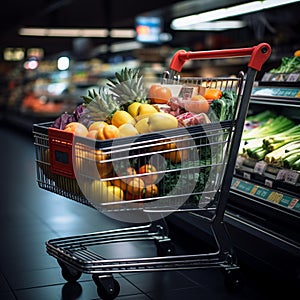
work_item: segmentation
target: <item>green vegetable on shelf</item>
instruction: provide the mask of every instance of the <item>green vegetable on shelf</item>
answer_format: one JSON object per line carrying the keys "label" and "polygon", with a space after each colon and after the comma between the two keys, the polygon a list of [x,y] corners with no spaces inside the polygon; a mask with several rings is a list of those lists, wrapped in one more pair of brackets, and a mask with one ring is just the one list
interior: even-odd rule
{"label": "green vegetable on shelf", "polygon": [[296,56],[292,56],[294,57],[282,57],[281,63],[279,67],[274,69],[270,70],[270,73],[274,73],[278,74],[283,73],[292,73],[299,72],[300,70],[300,57]]}
{"label": "green vegetable on shelf", "polygon": [[269,153],[270,152],[275,150],[282,146],[291,142],[300,140],[300,124],[297,125],[283,132],[268,137],[263,140],[263,144],[266,150],[267,149]]}
{"label": "green vegetable on shelf", "polygon": [[264,148],[262,147],[264,146],[257,146],[259,147],[251,148],[247,149],[247,153],[249,157],[254,158],[252,159],[260,160],[264,159],[265,155],[269,152]]}
{"label": "green vegetable on shelf", "polygon": [[292,165],[292,169],[296,170],[300,170],[300,157],[299,159],[295,161]]}
{"label": "green vegetable on shelf", "polygon": [[272,111],[268,110],[264,110],[264,111],[258,113],[254,115],[249,116],[246,118],[246,122],[250,122],[263,123],[269,120],[269,119],[274,118],[276,117],[276,113],[275,113]]}
{"label": "green vegetable on shelf", "polygon": [[245,142],[245,140],[254,139],[258,139],[264,137],[271,136],[276,134],[281,133],[293,127],[294,127],[295,123],[290,119],[284,116],[278,116],[270,119],[266,122],[244,134],[242,138]]}
{"label": "green vegetable on shelf", "polygon": [[279,163],[284,157],[288,155],[288,153],[293,153],[293,151],[299,151],[300,149],[300,141],[292,141],[294,142],[290,142],[280,147],[275,150],[268,153],[265,157],[265,161],[268,163]]}
{"label": "green vegetable on shelf", "polygon": [[300,159],[300,154],[298,149],[297,152],[289,153],[291,154],[282,159],[283,165],[283,167],[287,168],[291,168],[292,169],[295,162],[299,159]]}
{"label": "green vegetable on shelf", "polygon": [[[284,116],[275,116],[270,119],[262,123],[255,128],[244,132],[242,138],[242,142],[239,150],[239,154],[257,160],[264,160],[268,163],[276,164],[286,168],[295,168],[294,164],[300,157],[298,153],[300,149],[300,124],[296,125],[292,120]],[[258,119],[263,120],[267,116],[273,114],[267,111],[267,112],[258,114],[258,118],[253,116],[249,119]]]}

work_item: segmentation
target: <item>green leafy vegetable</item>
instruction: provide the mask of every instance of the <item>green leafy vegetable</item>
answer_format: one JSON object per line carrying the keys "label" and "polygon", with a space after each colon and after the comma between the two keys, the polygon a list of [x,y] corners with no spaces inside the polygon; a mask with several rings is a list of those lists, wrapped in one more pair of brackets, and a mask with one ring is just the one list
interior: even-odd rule
{"label": "green leafy vegetable", "polygon": [[232,120],[234,116],[235,106],[237,98],[237,95],[235,91],[232,91],[227,90],[223,91],[222,96],[221,98],[217,100],[213,100],[210,106],[210,109],[208,113],[209,114],[209,118],[213,121],[217,121]]}
{"label": "green leafy vegetable", "polygon": [[300,70],[300,57],[296,56],[292,57],[282,57],[281,63],[279,67],[274,69],[270,70],[270,73],[292,73],[299,72]]}

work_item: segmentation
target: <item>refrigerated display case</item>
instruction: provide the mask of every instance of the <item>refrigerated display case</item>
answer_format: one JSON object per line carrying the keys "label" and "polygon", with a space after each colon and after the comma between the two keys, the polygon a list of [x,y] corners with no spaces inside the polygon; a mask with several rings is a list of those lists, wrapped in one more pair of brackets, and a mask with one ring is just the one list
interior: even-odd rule
{"label": "refrigerated display case", "polygon": [[[224,220],[229,230],[240,259],[244,263],[255,268],[272,275],[277,279],[291,282],[291,286],[299,283],[300,277],[300,171],[289,169],[266,163],[262,160],[249,159],[238,156]],[[299,74],[287,75],[283,81],[270,80],[271,76],[265,74],[260,82],[256,82],[251,95],[248,116],[264,111],[269,110],[293,120],[296,124],[300,124],[300,87]],[[196,214],[188,214],[168,218],[171,224],[191,235],[195,241],[199,236],[209,245],[211,238],[211,229],[201,222]]]}

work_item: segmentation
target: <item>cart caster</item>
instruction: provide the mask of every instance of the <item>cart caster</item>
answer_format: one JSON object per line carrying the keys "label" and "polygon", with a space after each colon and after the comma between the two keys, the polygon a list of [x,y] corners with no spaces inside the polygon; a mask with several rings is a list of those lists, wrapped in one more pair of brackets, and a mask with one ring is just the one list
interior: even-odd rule
{"label": "cart caster", "polygon": [[79,299],[82,294],[82,286],[77,282],[69,282],[65,283],[62,289],[62,299]]}
{"label": "cart caster", "polygon": [[69,282],[75,282],[81,277],[82,273],[82,272],[79,271],[64,263],[59,260],[58,261],[58,262],[61,268],[61,273],[64,279]]}
{"label": "cart caster", "polygon": [[230,291],[236,291],[240,289],[241,287],[241,274],[239,269],[237,268],[233,269],[225,269],[223,273],[224,273],[224,283],[226,288]]}
{"label": "cart caster", "polygon": [[97,291],[98,295],[101,299],[105,299],[109,300],[114,299],[119,295],[120,290],[120,286],[117,280],[114,279],[112,275],[102,275],[93,274],[92,277],[94,281],[97,286]]}
{"label": "cart caster", "polygon": [[168,256],[175,255],[175,247],[173,243],[168,239],[169,240],[156,240],[155,243],[156,241],[157,252],[157,256]]}

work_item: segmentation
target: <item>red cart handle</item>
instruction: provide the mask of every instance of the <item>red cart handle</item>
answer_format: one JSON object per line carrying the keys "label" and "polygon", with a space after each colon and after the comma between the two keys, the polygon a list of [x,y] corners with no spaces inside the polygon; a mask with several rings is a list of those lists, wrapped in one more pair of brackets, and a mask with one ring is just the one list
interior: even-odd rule
{"label": "red cart handle", "polygon": [[170,63],[170,69],[180,73],[183,65],[187,60],[204,59],[227,58],[236,57],[251,56],[249,61],[248,66],[256,70],[256,71],[260,71],[262,66],[269,57],[271,53],[271,48],[269,44],[265,43],[261,43],[257,45],[249,48],[226,49],[222,50],[200,51],[192,52],[190,51],[180,50],[175,53]]}

